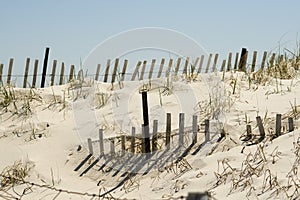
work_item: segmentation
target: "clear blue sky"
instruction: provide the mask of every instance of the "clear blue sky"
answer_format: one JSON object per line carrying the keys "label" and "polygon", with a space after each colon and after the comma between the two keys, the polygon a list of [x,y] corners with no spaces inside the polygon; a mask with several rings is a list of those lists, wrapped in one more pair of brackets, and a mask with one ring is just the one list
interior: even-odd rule
{"label": "clear blue sky", "polygon": [[85,1],[69,0],[51,0],[47,1],[35,0],[20,1],[14,0],[0,0],[0,63],[4,63],[7,68],[9,58],[14,56],[15,60],[14,72],[23,73],[26,57],[43,59],[44,50],[46,46],[51,46],[50,59],[57,59],[64,62],[68,65],[72,64],[79,65],[80,58],[82,59],[98,44],[107,38],[118,33],[132,28],[149,27],[162,27],[177,30],[193,38],[209,52],[218,53],[225,57],[229,51],[235,52],[240,51],[241,47],[247,47],[249,51],[258,50],[260,55],[263,50],[269,51],[279,46],[280,39],[284,46],[295,46],[297,35],[300,31],[300,0],[264,0],[240,1],[236,0],[218,1],[180,1],[176,0],[126,1],[103,1],[89,0]]}

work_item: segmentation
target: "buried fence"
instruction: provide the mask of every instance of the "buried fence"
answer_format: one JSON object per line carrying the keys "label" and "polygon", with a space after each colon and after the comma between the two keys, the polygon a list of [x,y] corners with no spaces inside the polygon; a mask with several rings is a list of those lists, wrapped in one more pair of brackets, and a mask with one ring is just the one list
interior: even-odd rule
{"label": "buried fence", "polygon": [[[117,58],[113,60],[108,59],[105,66],[98,64],[95,67],[94,73],[85,75],[94,80],[113,83],[128,80],[132,81],[150,79],[173,76],[179,76],[196,78],[201,73],[215,72],[218,70],[223,72],[235,70],[234,71],[254,72],[257,70],[265,70],[276,66],[276,63],[287,61],[287,56],[281,55],[277,55],[274,53],[263,52],[261,62],[258,62],[257,57],[258,51],[253,51],[252,56],[252,60],[249,59],[250,55],[246,48],[242,48],[241,53],[236,53],[234,59],[232,51],[228,54],[228,58],[222,60],[218,65],[219,57],[219,53],[214,54],[210,53],[205,61],[205,55],[201,55],[193,60],[188,57],[184,58],[178,57],[176,60],[171,58],[167,61],[164,57],[159,61],[153,58],[150,63],[146,60],[137,62],[136,65],[132,64],[129,66],[129,61],[125,59],[121,59]],[[57,60],[52,60],[52,68],[51,73],[48,68],[49,53],[50,49],[46,47],[42,69],[39,69],[39,60],[35,59],[33,63],[33,73],[29,75],[31,59],[26,57],[24,75],[14,75],[13,72],[14,58],[10,58],[8,66],[8,69],[4,70],[4,63],[0,64],[0,81],[4,84],[13,84],[12,78],[23,78],[22,88],[31,87],[38,87],[37,78],[41,80],[40,87],[42,88],[46,86],[61,85],[69,82],[77,78],[83,78],[84,75],[82,69],[78,71],[76,76],[75,65],[72,65],[67,69],[63,61],[60,65]],[[298,62],[295,67],[296,69],[300,68]],[[134,71],[128,71],[129,68]],[[5,76],[7,80],[3,80]],[[3,72],[7,70],[7,73]],[[43,71],[40,73],[37,71]],[[31,82],[29,79],[31,76]]]}

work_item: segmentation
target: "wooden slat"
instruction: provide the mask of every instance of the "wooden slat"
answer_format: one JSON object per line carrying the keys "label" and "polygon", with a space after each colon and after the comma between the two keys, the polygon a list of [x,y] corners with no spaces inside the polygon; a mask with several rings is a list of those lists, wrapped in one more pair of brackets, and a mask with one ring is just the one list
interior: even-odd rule
{"label": "wooden slat", "polygon": [[38,67],[38,61],[39,63],[38,59],[35,59],[34,66],[34,70],[32,82],[32,88],[35,88],[36,86],[37,75]]}
{"label": "wooden slat", "polygon": [[232,65],[232,52],[230,52],[228,56],[227,69],[227,71],[231,71]]}
{"label": "wooden slat", "polygon": [[43,66],[42,74],[41,83],[41,88],[44,88],[46,79],[46,75],[47,71],[48,60],[50,48],[48,46],[45,51]]}
{"label": "wooden slat", "polygon": [[269,64],[269,68],[270,68],[274,67],[275,63],[275,58],[276,54],[274,53],[273,53],[270,58]]}
{"label": "wooden slat", "polygon": [[134,81],[139,71],[139,69],[142,63],[143,62],[139,61],[138,62],[136,66],[135,70],[132,76],[131,81]]}
{"label": "wooden slat", "polygon": [[119,58],[116,58],[115,60],[113,72],[111,80],[112,85],[115,81],[116,75],[117,75],[117,71],[119,63]]}
{"label": "wooden slat", "polygon": [[193,65],[191,65],[191,74],[194,74],[196,68],[198,64],[200,58],[198,57],[197,57]]}
{"label": "wooden slat", "polygon": [[242,48],[240,58],[238,69],[240,71],[246,72],[247,56],[247,50],[246,48]]}
{"label": "wooden slat", "polygon": [[166,118],[166,139],[165,143],[166,142],[165,144],[168,150],[170,148],[170,144],[171,128],[171,113],[167,113]]}
{"label": "wooden slat", "polygon": [[207,65],[205,71],[205,73],[208,73],[211,61],[212,58],[212,54],[209,54],[209,59],[208,57]]}
{"label": "wooden slat", "polygon": [[0,83],[3,84],[2,73],[3,75],[3,66],[5,65],[1,64],[0,65]]}
{"label": "wooden slat", "polygon": [[74,74],[75,66],[73,65],[71,65],[69,77],[69,82],[74,78]]}
{"label": "wooden slat", "polygon": [[159,70],[157,77],[158,78],[160,78],[164,67],[165,60],[166,59],[162,58]]}
{"label": "wooden slat", "polygon": [[111,60],[109,59],[108,58],[106,68],[104,76],[104,78],[103,82],[107,82],[108,81],[108,77],[110,68],[110,64]]}
{"label": "wooden slat", "polygon": [[143,80],[144,79],[145,69],[146,71],[147,62],[145,59],[143,62],[142,70],[140,75],[139,80]]}
{"label": "wooden slat", "polygon": [[216,68],[219,55],[218,53],[216,54],[215,55],[213,65],[212,72],[216,72]]}
{"label": "wooden slat", "polygon": [[185,120],[184,113],[179,113],[179,147],[183,147],[184,141],[184,122]]}
{"label": "wooden slat", "polygon": [[198,74],[200,74],[201,73],[204,61],[204,55],[201,55],[199,67],[197,73]]}
{"label": "wooden slat", "polygon": [[188,66],[189,64],[189,57],[187,57],[185,61],[184,70],[183,68],[183,73],[181,74],[186,75],[187,73]]}
{"label": "wooden slat", "polygon": [[12,69],[14,61],[14,60],[12,57],[9,62],[9,66],[7,80],[7,84],[10,85],[11,83],[11,77]]}
{"label": "wooden slat", "polygon": [[121,76],[121,81],[124,81],[125,77],[128,64],[128,60],[125,59],[124,62]]}
{"label": "wooden slat", "polygon": [[152,152],[158,151],[157,150],[157,143],[158,135],[157,137],[158,127],[158,120],[154,120],[153,123],[153,132],[152,136],[153,134],[152,139]]}
{"label": "wooden slat", "polygon": [[168,77],[170,76],[170,72],[173,64],[173,59],[170,59],[169,62],[168,67],[166,71],[165,76]]}
{"label": "wooden slat", "polygon": [[178,74],[179,69],[180,67],[181,61],[181,57],[178,57],[177,60],[175,69],[174,76],[177,76]]}
{"label": "wooden slat", "polygon": [[27,84],[28,74],[30,62],[30,58],[27,58],[26,61],[25,70],[23,84],[23,88],[26,88]]}
{"label": "wooden slat", "polygon": [[239,53],[237,52],[235,57],[234,70],[237,70],[238,69],[238,65]]}
{"label": "wooden slat", "polygon": [[101,66],[99,63],[97,66],[95,77],[95,80],[98,81],[99,77],[100,70]]}
{"label": "wooden slat", "polygon": [[263,56],[261,64],[261,70],[264,70],[264,68],[267,56],[267,52],[266,50],[263,54]]}
{"label": "wooden slat", "polygon": [[221,70],[219,71],[224,72],[226,64],[226,60],[225,59],[222,61]]}
{"label": "wooden slat", "polygon": [[57,60],[53,60],[53,65],[52,69],[51,80],[50,85],[53,86],[54,84],[56,70],[57,62]]}
{"label": "wooden slat", "polygon": [[255,70],[257,55],[257,51],[255,51],[253,52],[252,63],[251,68],[251,72],[254,72]]}
{"label": "wooden slat", "polygon": [[154,59],[152,59],[151,64],[150,71],[148,76],[148,80],[149,78],[151,81],[152,77],[152,76],[155,65],[156,60]]}
{"label": "wooden slat", "polygon": [[64,63],[63,61],[61,67],[60,78],[59,85],[62,85],[63,84],[64,76],[64,70],[65,66],[64,68]]}

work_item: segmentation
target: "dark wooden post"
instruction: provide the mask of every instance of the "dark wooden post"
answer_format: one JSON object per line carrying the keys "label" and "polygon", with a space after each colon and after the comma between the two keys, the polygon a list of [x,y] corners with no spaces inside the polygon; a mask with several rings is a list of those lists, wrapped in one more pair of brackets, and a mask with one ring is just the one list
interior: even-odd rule
{"label": "dark wooden post", "polygon": [[57,60],[53,60],[53,66],[52,70],[51,79],[50,85],[53,86],[54,84],[56,70]]}
{"label": "dark wooden post", "polygon": [[61,67],[60,78],[59,85],[62,85],[63,84],[64,76],[64,63],[63,61]]}
{"label": "dark wooden post", "polygon": [[140,65],[143,63],[140,61],[139,60],[136,66],[135,70],[132,76],[131,81],[134,81],[139,71]]}
{"label": "dark wooden post", "polygon": [[75,66],[73,65],[71,65],[69,77],[69,82],[74,78],[74,74]]}
{"label": "dark wooden post", "polygon": [[107,62],[107,63],[104,76],[104,82],[107,82],[108,81],[108,77],[110,68],[110,61],[112,60],[108,59]]}
{"label": "dark wooden post", "polygon": [[198,64],[200,58],[198,57],[197,57],[193,65],[191,65],[191,74],[193,75],[195,71],[196,67]]}
{"label": "dark wooden post", "polygon": [[212,57],[212,54],[209,54],[209,56],[206,68],[205,73],[208,73],[211,61]]}
{"label": "dark wooden post", "polygon": [[50,48],[48,46],[45,51],[44,61],[43,65],[43,69],[41,83],[41,88],[44,88],[45,84],[46,75],[47,71],[48,60]]}
{"label": "dark wooden post", "polygon": [[95,77],[95,80],[98,81],[99,77],[100,70],[101,66],[99,63],[97,66]]}
{"label": "dark wooden post", "polygon": [[205,132],[205,142],[208,142],[210,139],[209,125],[209,121],[207,118],[204,122],[205,129],[204,134]]}
{"label": "dark wooden post", "polygon": [[228,56],[227,70],[227,71],[231,71],[231,69],[232,63],[231,65],[232,59],[232,52],[230,52]]}
{"label": "dark wooden post", "polygon": [[225,72],[226,61],[225,59],[222,61],[221,70],[219,71],[224,72]]}
{"label": "dark wooden post", "polygon": [[274,52],[271,56],[269,63],[269,68],[275,67],[274,66],[275,58],[276,54]]}
{"label": "dark wooden post", "polygon": [[246,48],[242,48],[240,58],[238,70],[241,71],[246,72],[247,56],[247,50]]}
{"label": "dark wooden post", "polygon": [[168,149],[170,148],[170,144],[171,128],[171,113],[167,113],[166,118],[166,142],[165,146],[166,145]]}
{"label": "dark wooden post", "polygon": [[290,117],[288,119],[288,129],[289,127],[288,131],[290,132],[294,131],[294,124],[293,119],[294,118]]}
{"label": "dark wooden post", "polygon": [[135,127],[132,127],[131,140],[131,153],[135,153],[135,134],[136,130]]}
{"label": "dark wooden post", "polygon": [[2,77],[3,71],[3,66],[5,65],[1,64],[0,65],[0,82],[2,85],[3,81]]}
{"label": "dark wooden post", "polygon": [[237,52],[235,57],[234,70],[236,71],[238,68],[238,63],[239,53]]}
{"label": "dark wooden post", "polygon": [[185,61],[184,70],[183,68],[183,73],[181,74],[186,75],[187,73],[187,72],[189,61],[189,57],[187,57]]}
{"label": "dark wooden post", "polygon": [[252,64],[251,68],[251,72],[254,72],[255,70],[257,55],[257,51],[254,51],[253,53]]}
{"label": "dark wooden post", "polygon": [[115,60],[113,72],[111,80],[111,84],[114,84],[116,75],[117,73],[117,71],[119,63],[119,58],[116,58]]}
{"label": "dark wooden post", "polygon": [[169,62],[167,70],[165,74],[166,77],[169,77],[170,76],[170,72],[173,64],[173,59],[170,59]]}
{"label": "dark wooden post", "polygon": [[7,81],[8,86],[11,82],[11,78],[12,70],[14,60],[12,57],[9,62],[9,66],[7,80]]}
{"label": "dark wooden post", "polygon": [[159,70],[157,77],[158,78],[160,78],[164,67],[165,60],[166,59],[162,58]]}
{"label": "dark wooden post", "polygon": [[25,71],[24,75],[23,88],[26,88],[28,76],[29,67],[30,63],[30,58],[27,58],[26,60]]}
{"label": "dark wooden post", "polygon": [[121,81],[124,81],[126,73],[127,66],[128,64],[128,60],[125,59],[124,62],[123,69],[122,70]]}
{"label": "dark wooden post", "polygon": [[37,73],[38,69],[38,62],[39,62],[37,58],[34,63],[34,72],[32,82],[32,88],[35,88],[36,86]]}
{"label": "dark wooden post", "polygon": [[264,68],[267,56],[267,52],[265,51],[263,54],[263,56],[261,64],[261,70],[264,70]]}
{"label": "dark wooden post", "polygon": [[193,115],[192,127],[193,135],[192,144],[196,144],[197,142],[197,137],[198,127],[197,123],[198,119],[197,115]]}
{"label": "dark wooden post", "polygon": [[145,92],[142,92],[142,99],[143,113],[144,129],[144,133],[145,149],[145,153],[150,153],[151,151],[150,146],[149,129],[149,120],[148,109],[147,92],[143,91]]}
{"label": "dark wooden post", "polygon": [[110,140],[110,151],[111,155],[114,155],[115,153],[115,143],[114,138],[112,138],[108,139]]}
{"label": "dark wooden post", "polygon": [[178,74],[178,73],[180,66],[181,62],[181,58],[179,56],[177,59],[174,75],[177,76]]}
{"label": "dark wooden post", "polygon": [[91,138],[88,138],[87,143],[88,141],[88,146],[89,152],[92,156],[94,154],[93,149],[92,141]]}
{"label": "dark wooden post", "polygon": [[144,79],[145,69],[146,71],[147,62],[145,59],[143,62],[142,70],[140,75],[139,80],[143,80]]}
{"label": "dark wooden post", "polygon": [[201,73],[204,61],[204,55],[201,55],[199,67],[197,73],[197,75]]}
{"label": "dark wooden post", "polygon": [[265,136],[265,132],[262,121],[260,116],[257,116],[256,119],[260,134],[260,135],[263,139]]}
{"label": "dark wooden post", "polygon": [[148,76],[148,80],[149,78],[151,81],[152,77],[152,76],[155,65],[156,60],[154,59],[152,59],[151,64],[150,71]]}
{"label": "dark wooden post", "polygon": [[246,126],[247,137],[250,138],[252,134],[252,131],[251,126],[252,125],[248,124]]}
{"label": "dark wooden post", "polygon": [[281,135],[281,114],[277,114],[276,117],[276,126],[275,133],[275,137],[277,137]]}
{"label": "dark wooden post", "polygon": [[152,152],[158,151],[157,150],[157,140],[158,136],[157,138],[158,126],[158,120],[154,120],[153,123],[153,129],[152,144]]}
{"label": "dark wooden post", "polygon": [[103,155],[104,153],[104,149],[103,134],[103,129],[99,129],[99,143],[100,155]]}
{"label": "dark wooden post", "polygon": [[216,54],[215,55],[213,65],[212,72],[216,72],[216,68],[219,55],[218,53]]}
{"label": "dark wooden post", "polygon": [[126,143],[125,145],[126,140],[126,136],[125,135],[121,135],[121,147],[122,153],[124,153],[126,149]]}
{"label": "dark wooden post", "polygon": [[182,147],[184,143],[184,113],[180,113],[179,116],[179,147]]}

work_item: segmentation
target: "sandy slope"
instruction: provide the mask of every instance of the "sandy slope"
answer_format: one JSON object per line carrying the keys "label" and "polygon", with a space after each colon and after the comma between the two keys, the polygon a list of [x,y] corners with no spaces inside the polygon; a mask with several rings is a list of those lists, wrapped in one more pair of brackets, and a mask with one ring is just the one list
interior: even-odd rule
{"label": "sandy slope", "polygon": [[[29,89],[14,89],[19,114],[13,114],[14,109],[11,104],[8,112],[1,111],[0,138],[0,171],[19,160],[32,167],[25,180],[39,184],[44,184],[71,191],[94,193],[97,194],[114,187],[122,180],[121,173],[113,177],[114,171],[124,165],[122,170],[131,170],[136,162],[127,160],[127,163],[117,163],[110,172],[111,162],[101,170],[96,169],[104,163],[103,159],[84,176],[79,178],[80,171],[74,172],[75,167],[88,155],[86,142],[86,138],[98,139],[98,128],[104,128],[104,139],[125,134],[129,135],[133,125],[137,128],[137,134],[141,134],[142,114],[140,89],[144,86],[152,89],[148,92],[150,121],[150,128],[154,119],[159,121],[158,128],[159,132],[165,131],[165,113],[172,112],[172,128],[177,134],[178,124],[178,114],[184,111],[186,119],[185,123],[187,127],[191,126],[192,116],[196,114],[200,125],[206,117],[214,113],[227,134],[226,139],[220,143],[215,142],[221,132],[211,121],[211,130],[215,136],[212,141],[201,148],[196,155],[191,155],[204,140],[203,132],[198,133],[198,142],[184,159],[175,164],[173,160],[184,152],[185,148],[160,157],[159,153],[151,159],[158,163],[160,158],[166,163],[144,175],[140,174],[152,163],[145,164],[138,174],[125,181],[123,185],[111,192],[113,197],[135,199],[156,199],[184,197],[190,192],[210,191],[212,196],[217,199],[268,199],[284,199],[295,191],[295,185],[299,184],[299,175],[295,169],[299,169],[299,130],[286,134],[272,141],[268,139],[259,145],[245,146],[239,138],[246,130],[246,121],[252,125],[253,133],[258,135],[255,118],[259,114],[263,119],[267,136],[273,134],[275,127],[275,114],[282,113],[283,120],[282,125],[286,127],[288,116],[292,116],[292,105],[298,105],[297,98],[300,93],[299,79],[277,81],[271,78],[263,84],[248,83],[247,76],[241,73],[226,73],[225,81],[221,81],[222,75],[204,75],[192,82],[186,82],[182,80],[173,80],[168,83],[165,79],[148,81],[140,82],[125,82],[121,90],[116,83],[113,91],[110,84],[96,83],[85,83],[82,88],[79,83],[43,89],[35,89],[30,102],[31,113],[27,115],[21,112],[26,98],[29,98]],[[92,199],[88,196],[71,194],[34,186],[21,199]],[[29,185],[14,186],[16,193],[11,188],[8,192],[15,197]],[[171,151],[178,146],[177,136],[174,136]],[[237,86],[233,95],[233,81],[236,77]],[[191,141],[188,137],[185,142],[186,149]],[[205,155],[215,148],[212,155]],[[124,161],[128,154],[118,161]],[[269,188],[269,179],[273,187]],[[248,170],[257,167],[253,172]],[[107,154],[109,146],[105,146]],[[79,150],[79,144],[84,147]],[[6,195],[1,190],[0,195]],[[167,160],[168,155],[173,159]],[[298,120],[294,122],[298,127]],[[95,145],[95,152],[99,151]],[[98,157],[96,153],[92,159]]]}

